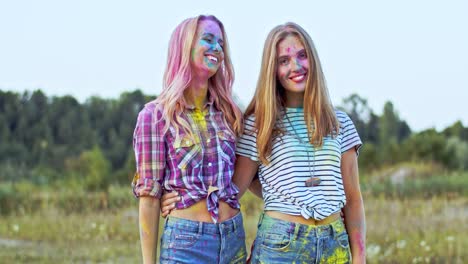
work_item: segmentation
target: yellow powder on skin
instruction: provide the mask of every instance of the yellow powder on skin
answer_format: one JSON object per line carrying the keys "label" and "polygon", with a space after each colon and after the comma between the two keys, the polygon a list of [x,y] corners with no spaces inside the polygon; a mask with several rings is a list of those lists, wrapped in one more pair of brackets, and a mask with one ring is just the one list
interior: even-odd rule
{"label": "yellow powder on skin", "polygon": [[202,131],[206,131],[207,130],[207,126],[205,118],[205,111],[201,111],[200,109],[196,108],[193,114],[193,119],[198,127],[200,127]]}
{"label": "yellow powder on skin", "polygon": [[141,228],[140,233],[141,231],[141,236],[143,237],[147,237],[145,236],[149,235],[150,231],[148,225],[147,226],[146,222],[142,221],[140,223]]}

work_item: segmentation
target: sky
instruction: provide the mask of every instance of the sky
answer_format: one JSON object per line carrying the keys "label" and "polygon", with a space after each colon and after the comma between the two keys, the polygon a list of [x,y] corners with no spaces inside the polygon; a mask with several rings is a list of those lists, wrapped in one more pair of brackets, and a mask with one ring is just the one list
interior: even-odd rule
{"label": "sky", "polygon": [[202,14],[215,14],[225,25],[236,75],[233,90],[244,105],[248,104],[255,91],[264,42],[269,31],[277,25],[290,21],[298,23],[310,34],[317,48],[333,103],[339,106],[345,97],[355,93],[366,99],[374,112],[381,115],[384,102],[391,101],[399,116],[415,131],[433,128],[441,130],[459,120],[468,127],[468,112],[466,108],[468,95],[468,1],[397,0],[391,1],[318,1],[314,0],[280,1],[273,0],[259,1],[252,0],[222,1],[167,1],[147,0],[143,1],[95,0],[66,1],[62,0],[18,0],[12,1],[0,0],[0,90],[21,92],[40,89],[48,96],[72,95],[82,102],[94,95],[106,98],[117,98],[122,92],[140,89],[147,94],[160,94],[169,40],[172,30],[184,19]]}

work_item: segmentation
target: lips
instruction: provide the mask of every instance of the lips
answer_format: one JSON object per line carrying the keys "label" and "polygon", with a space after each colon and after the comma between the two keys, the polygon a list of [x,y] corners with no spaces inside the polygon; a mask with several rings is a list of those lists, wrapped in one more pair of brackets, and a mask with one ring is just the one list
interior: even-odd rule
{"label": "lips", "polygon": [[306,77],[306,73],[301,73],[303,74],[297,74],[289,77],[289,79],[293,81],[294,82],[299,83],[304,81]]}
{"label": "lips", "polygon": [[209,58],[207,59],[214,63],[218,63],[219,62],[219,58],[218,57],[211,54],[206,54],[205,57]]}

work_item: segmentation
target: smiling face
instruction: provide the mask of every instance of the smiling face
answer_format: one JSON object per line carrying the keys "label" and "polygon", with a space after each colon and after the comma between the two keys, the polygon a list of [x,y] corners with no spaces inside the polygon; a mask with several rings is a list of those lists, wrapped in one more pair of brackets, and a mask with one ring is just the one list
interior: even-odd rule
{"label": "smiling face", "polygon": [[191,62],[194,73],[200,77],[205,77],[210,78],[217,72],[224,58],[223,45],[223,33],[219,26],[215,21],[209,20],[201,20],[198,25],[197,30],[192,47],[191,56]]}
{"label": "smiling face", "polygon": [[277,46],[277,77],[279,81],[284,88],[287,96],[295,94],[296,95],[304,93],[306,87],[307,79],[309,72],[309,62],[305,48],[299,38],[293,35],[289,35],[279,42]]}

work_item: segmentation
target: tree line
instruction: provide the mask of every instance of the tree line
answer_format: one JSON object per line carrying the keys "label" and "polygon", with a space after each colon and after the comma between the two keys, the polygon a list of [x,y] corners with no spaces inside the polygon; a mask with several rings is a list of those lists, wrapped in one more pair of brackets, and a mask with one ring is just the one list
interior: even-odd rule
{"label": "tree line", "polygon": [[367,169],[377,169],[383,166],[393,165],[402,162],[421,162],[436,163],[450,170],[464,170],[468,169],[468,127],[464,127],[460,120],[439,132],[434,128],[424,130],[416,133],[412,131],[408,124],[400,118],[392,103],[388,101],[384,104],[383,110],[381,115],[376,115],[374,111],[368,106],[367,100],[356,94],[353,94],[344,99],[340,108],[349,114],[355,125],[364,143],[361,155],[359,159],[360,167]]}
{"label": "tree line", "polygon": [[[48,97],[40,90],[21,93],[0,90],[0,181],[10,181],[29,180],[39,184],[47,184],[53,181],[66,181],[84,183],[88,189],[104,189],[111,184],[129,184],[134,170],[134,156],[132,146],[132,137],[137,115],[144,105],[156,97],[144,94],[139,90],[122,93],[118,99],[105,99],[94,96],[81,103],[71,96],[58,96]],[[464,127],[461,122],[457,122],[440,132],[430,129],[416,133],[412,132],[408,124],[399,117],[391,102],[386,103],[380,116],[369,107],[367,100],[354,93],[348,97],[337,107],[348,113],[353,121],[364,143],[359,160],[361,169],[374,169],[406,161],[435,162],[451,170],[464,170],[468,168],[468,127]]]}

